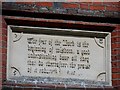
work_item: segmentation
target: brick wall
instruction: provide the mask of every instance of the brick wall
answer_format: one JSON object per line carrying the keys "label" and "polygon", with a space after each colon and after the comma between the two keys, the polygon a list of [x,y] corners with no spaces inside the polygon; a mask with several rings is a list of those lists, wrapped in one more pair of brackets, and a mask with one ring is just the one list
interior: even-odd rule
{"label": "brick wall", "polygon": [[36,12],[54,13],[63,14],[81,15],[84,16],[92,16],[107,17],[119,17],[119,13],[118,13],[120,9],[119,5],[120,3],[118,2],[88,2],[90,3],[83,2],[85,3],[81,2],[82,3],[78,2],[74,2],[70,3],[66,2],[61,3],[55,2],[54,3],[50,2],[45,2],[47,3],[43,2],[40,3],[36,2],[19,2],[15,3],[11,3],[5,4],[3,2],[3,8],[7,8],[6,9],[10,8],[15,10]]}
{"label": "brick wall", "polygon": [[[7,29],[6,29],[6,24],[3,17],[2,16],[0,16],[1,17],[0,19],[1,19],[1,25],[0,25],[1,27],[0,27],[0,88],[2,87],[2,80],[3,80],[3,78],[6,78],[6,62],[5,61],[6,61],[6,56],[7,56]],[[2,25],[2,26],[1,25]]]}
{"label": "brick wall", "polygon": [[[2,20],[1,24],[2,24],[0,31],[0,87],[2,87],[5,89],[14,90],[18,90],[18,88],[17,87],[15,88],[4,87],[5,85],[16,86],[11,84],[5,83],[6,79],[6,69],[7,49],[7,25],[10,24],[16,25],[15,24],[20,25],[18,24],[23,25],[27,23],[28,26],[43,26],[48,25],[52,27],[54,26],[59,27],[67,26],[70,28],[74,27],[75,28],[85,28],[89,26],[91,26],[91,30],[99,26],[103,26],[104,27],[103,30],[107,30],[104,28],[107,26],[112,26],[116,27],[112,32],[112,39],[111,37],[112,43],[112,50],[111,48],[112,54],[112,79],[113,85],[115,90],[120,90],[120,21],[119,23],[120,17],[119,18],[120,8],[120,3],[116,2],[78,2],[64,2],[60,3],[56,2],[40,2],[42,3],[34,2],[17,2],[15,3],[3,3],[3,10],[8,10],[9,14],[3,12]],[[43,16],[39,16],[43,13],[44,13],[44,15],[52,14],[61,15],[61,18],[59,17],[56,18],[52,20],[53,17],[46,16],[44,17],[45,19],[41,18]],[[69,15],[75,15],[75,17],[80,16],[84,16],[90,19],[90,20],[86,19],[88,20],[81,19],[76,21],[75,18],[70,17]],[[14,10],[18,12],[17,13],[21,11],[25,13],[23,13],[18,15],[15,13],[13,13],[15,14],[9,13],[13,11],[10,10]],[[32,16],[26,15],[27,12],[34,13],[35,15],[36,19]],[[60,19],[64,16],[64,15],[68,15],[69,22],[64,18],[66,20]],[[22,89],[25,88],[24,85],[19,85],[23,87],[19,90],[24,90]],[[27,88],[27,89],[23,89],[25,90],[35,90],[33,89]],[[105,17],[106,21],[100,19],[104,19]],[[46,18],[50,18],[49,20],[45,20],[47,19]],[[92,19],[96,19],[95,20],[91,20],[91,17]],[[92,90],[96,90],[94,89],[89,89]],[[54,25],[52,24],[50,23],[54,23]],[[60,22],[59,23],[59,24],[56,23]],[[110,89],[111,88],[107,89],[110,90]],[[99,89],[102,90],[104,89]],[[38,13],[38,17],[37,15]]]}
{"label": "brick wall", "polygon": [[116,28],[112,33],[112,76],[113,86],[117,87],[118,86],[120,90],[120,25],[117,25]]}

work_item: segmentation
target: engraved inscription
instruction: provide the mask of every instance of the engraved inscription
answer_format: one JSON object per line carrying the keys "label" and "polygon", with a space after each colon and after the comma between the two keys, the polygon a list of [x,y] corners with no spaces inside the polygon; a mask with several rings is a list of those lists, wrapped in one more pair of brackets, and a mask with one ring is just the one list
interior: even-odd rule
{"label": "engraved inscription", "polygon": [[[28,47],[27,51],[28,55],[27,63],[28,69],[28,73],[33,73],[50,74],[58,74],[58,75],[63,72],[65,74],[71,76],[71,75],[78,76],[80,75],[79,70],[82,69],[90,69],[91,66],[89,62],[90,62],[89,58],[90,54],[90,50],[89,47],[90,43],[88,41],[84,40],[80,41],[80,40],[75,41],[71,39],[64,38],[60,39],[55,38],[55,40],[53,37],[45,38],[33,36],[29,36],[31,37],[27,37],[27,45]],[[70,69],[72,70],[69,70]]]}
{"label": "engraved inscription", "polygon": [[[15,67],[18,69],[19,69],[21,77],[22,76],[27,76],[44,77],[48,77],[67,78],[86,79],[92,80],[96,80],[97,76],[102,72],[105,72],[104,67],[101,68],[101,65],[102,67],[104,63],[103,59],[104,55],[104,49],[97,45],[94,38],[85,37],[63,36],[58,36],[39,34],[31,34],[23,33],[22,36],[21,40],[18,42],[13,43],[13,47],[12,51],[15,53],[12,53],[11,60],[14,60],[10,62],[11,67]],[[11,76],[17,76],[16,71],[11,70]],[[95,40],[100,40],[100,44],[101,42],[103,46],[104,44],[104,38],[100,39],[99,38]],[[13,34],[18,34],[20,33],[13,32]],[[99,67],[98,65],[99,63]]]}

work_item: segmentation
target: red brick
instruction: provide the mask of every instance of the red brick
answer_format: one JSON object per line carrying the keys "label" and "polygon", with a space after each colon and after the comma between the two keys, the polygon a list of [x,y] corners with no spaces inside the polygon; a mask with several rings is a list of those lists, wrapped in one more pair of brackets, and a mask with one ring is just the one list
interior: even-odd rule
{"label": "red brick", "polygon": [[117,57],[117,60],[120,60],[120,55],[115,56]]}
{"label": "red brick", "polygon": [[7,37],[7,29],[6,28],[2,28],[2,35],[6,35]]}
{"label": "red brick", "polygon": [[0,64],[5,67],[6,67],[7,61],[5,60],[1,61],[0,60]]}
{"label": "red brick", "polygon": [[112,43],[112,48],[120,48],[120,43],[114,43],[113,45]]}
{"label": "red brick", "polygon": [[5,73],[6,72],[6,68],[0,67],[0,72],[3,73],[4,72]]}
{"label": "red brick", "polygon": [[112,61],[117,60],[117,56],[112,56]]}
{"label": "red brick", "polygon": [[120,55],[120,49],[115,49],[113,50],[112,51],[112,55]]}
{"label": "red brick", "polygon": [[[80,2],[82,5],[82,3],[85,4],[93,5],[93,4],[92,0],[89,0],[89,2]],[[90,3],[90,1],[91,1],[91,2]]]}
{"label": "red brick", "polygon": [[117,36],[120,37],[120,31],[115,31],[117,32],[112,32],[112,37],[116,36],[115,37]]}
{"label": "red brick", "polygon": [[7,25],[5,21],[2,21],[2,28],[7,28]]}
{"label": "red brick", "polygon": [[3,61],[6,61],[7,59],[7,53],[3,54],[0,54],[2,58]]}
{"label": "red brick", "polygon": [[5,41],[0,41],[0,48],[7,48],[7,42]]}
{"label": "red brick", "polygon": [[112,82],[113,86],[119,85],[118,84],[118,80],[112,80]]}
{"label": "red brick", "polygon": [[118,85],[120,86],[120,78],[118,81]]}
{"label": "red brick", "polygon": [[117,36],[117,33],[116,32],[112,32],[111,36],[114,37],[112,36]]}
{"label": "red brick", "polygon": [[[2,79],[5,80],[6,80],[6,74],[2,74]],[[6,72],[6,71],[5,70],[5,72]]]}
{"label": "red brick", "polygon": [[120,8],[116,7],[108,6],[106,6],[106,11],[120,11]]}
{"label": "red brick", "polygon": [[106,8],[103,6],[96,6],[92,5],[94,6],[90,6],[90,10],[104,10]]}
{"label": "red brick", "polygon": [[115,68],[118,68],[120,65],[120,61],[119,60],[115,60],[117,61],[112,62],[112,66]]}
{"label": "red brick", "polygon": [[120,66],[120,60],[118,63],[118,66]]}
{"label": "red brick", "polygon": [[112,43],[119,42],[120,42],[120,37],[113,37],[112,39]]}
{"label": "red brick", "polygon": [[2,20],[2,22],[6,21],[4,20],[4,16],[2,16],[0,17]]}
{"label": "red brick", "polygon": [[111,5],[109,6],[114,5],[118,6],[119,4],[119,2],[103,2],[104,5]]}
{"label": "red brick", "polygon": [[120,68],[112,68],[112,71],[113,73],[120,72]]}
{"label": "red brick", "polygon": [[80,8],[83,9],[89,9],[89,8],[88,4],[82,4],[84,3],[80,4]]}
{"label": "red brick", "polygon": [[118,67],[118,62],[116,61],[117,62],[112,62],[112,67]]}
{"label": "red brick", "polygon": [[53,3],[51,2],[36,2],[37,7],[38,6],[45,7],[52,7],[53,5]]}
{"label": "red brick", "polygon": [[112,54],[112,61],[119,60],[120,60],[120,55],[117,55],[113,56]]}
{"label": "red brick", "polygon": [[[2,72],[6,73],[6,67],[2,67]],[[1,71],[0,70],[0,72],[1,72]]]}
{"label": "red brick", "polygon": [[117,88],[117,90],[120,90],[120,84]]}
{"label": "red brick", "polygon": [[116,25],[116,30],[120,30],[120,25]]}
{"label": "red brick", "polygon": [[7,36],[0,36],[0,41],[7,41]]}
{"label": "red brick", "polygon": [[92,2],[103,2],[103,0],[92,0]]}
{"label": "red brick", "polygon": [[[26,86],[29,87],[35,87],[37,85],[33,84],[13,84],[13,86],[15,86],[26,87]],[[11,83],[10,82],[10,84],[11,84]]]}
{"label": "red brick", "polygon": [[6,54],[7,53],[7,49],[5,48],[0,48],[0,52]]}
{"label": "red brick", "polygon": [[116,73],[112,73],[112,79],[120,79],[120,74]]}
{"label": "red brick", "polygon": [[93,5],[103,5],[103,2],[93,2]]}
{"label": "red brick", "polygon": [[79,6],[80,5],[76,4],[64,3],[62,5],[63,8],[79,8]]}
{"label": "red brick", "polygon": [[7,48],[7,41],[2,41],[2,46],[3,48]]}

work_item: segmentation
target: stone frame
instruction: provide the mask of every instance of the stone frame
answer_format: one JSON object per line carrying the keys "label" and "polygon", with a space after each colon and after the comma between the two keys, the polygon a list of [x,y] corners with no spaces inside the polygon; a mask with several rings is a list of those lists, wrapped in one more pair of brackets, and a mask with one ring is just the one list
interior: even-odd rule
{"label": "stone frame", "polygon": [[[63,31],[77,32],[82,32],[84,36],[85,35],[87,34],[88,36],[89,34],[86,33],[90,33],[91,36],[94,32],[95,35],[96,33],[95,37],[97,35],[103,36],[101,37],[105,37],[106,47],[107,47],[105,51],[105,59],[106,67],[105,65],[107,72],[106,78],[108,75],[107,82],[108,80],[110,87],[112,85],[111,80],[111,33],[110,32],[106,32],[94,31],[80,30],[71,29],[67,29],[53,28],[39,27],[34,27],[20,26],[15,26],[9,25],[8,28],[8,46],[9,46],[10,40],[9,41],[10,28],[12,32],[13,30],[13,32],[18,30],[15,30],[17,27],[19,32],[20,30],[20,33],[22,28],[23,30],[23,32],[30,32],[28,33],[33,32],[31,30],[29,31],[27,29],[24,31],[25,28],[35,29],[38,30],[36,29],[41,29],[45,30],[43,29],[49,30],[47,29],[51,30],[60,31],[65,32]],[[10,50],[9,52],[9,47],[8,48],[7,57],[8,55],[7,60],[9,59],[9,54]],[[40,31],[37,31],[34,33],[38,32]],[[94,35],[92,36],[93,38]],[[7,71],[8,73],[8,68]],[[7,64],[8,66],[8,63]]]}

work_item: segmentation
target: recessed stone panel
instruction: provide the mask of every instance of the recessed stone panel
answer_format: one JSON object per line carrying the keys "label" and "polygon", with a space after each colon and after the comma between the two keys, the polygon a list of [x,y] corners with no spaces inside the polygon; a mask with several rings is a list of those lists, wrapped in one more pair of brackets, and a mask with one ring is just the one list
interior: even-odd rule
{"label": "recessed stone panel", "polygon": [[52,35],[32,33],[17,32],[11,31],[13,30],[8,30],[9,32],[9,39],[8,43],[9,43],[8,57],[7,78],[10,79],[18,77],[31,77],[36,78],[38,77],[43,78],[47,77],[52,78],[71,79],[80,80],[84,80],[108,82],[108,78],[107,75],[109,75],[107,70],[109,65],[107,67],[106,60],[106,54],[107,42],[106,37],[102,37],[102,38],[98,36],[97,38],[95,37],[79,36],[81,37],[62,35]]}

